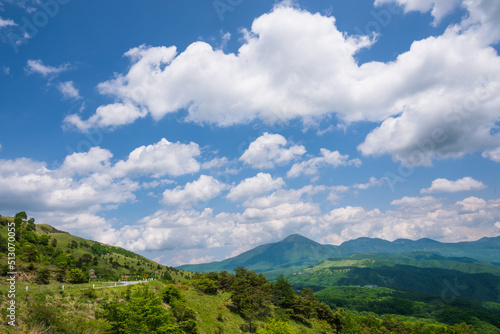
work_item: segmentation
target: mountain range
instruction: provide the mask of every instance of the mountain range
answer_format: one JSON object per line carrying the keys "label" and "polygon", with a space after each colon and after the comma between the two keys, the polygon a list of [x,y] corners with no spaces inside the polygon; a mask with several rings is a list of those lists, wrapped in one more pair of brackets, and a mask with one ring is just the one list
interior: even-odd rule
{"label": "mountain range", "polygon": [[470,242],[442,243],[428,238],[420,239],[415,241],[407,239],[398,239],[392,242],[381,239],[364,237],[344,242],[339,246],[321,244],[295,233],[278,242],[262,245],[234,257],[221,261],[192,265],[182,265],[177,268],[193,272],[205,272],[226,270],[231,271],[239,265],[262,273],[271,280],[282,274],[289,274],[327,259],[332,258],[343,258],[357,254],[375,254],[384,253],[389,254],[415,252],[426,252],[449,258],[462,259],[458,262],[474,262],[500,266],[500,237],[486,237],[479,240]]}

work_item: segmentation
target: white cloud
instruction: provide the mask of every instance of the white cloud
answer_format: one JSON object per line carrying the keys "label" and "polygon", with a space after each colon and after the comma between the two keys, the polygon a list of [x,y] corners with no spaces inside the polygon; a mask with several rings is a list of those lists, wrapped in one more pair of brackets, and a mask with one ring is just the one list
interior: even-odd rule
{"label": "white cloud", "polygon": [[41,75],[45,77],[57,75],[62,72],[66,71],[68,68],[68,64],[61,65],[57,67],[46,65],[44,65],[42,61],[40,59],[36,60],[29,59],[27,63],[27,71],[31,73],[36,73]]}
{"label": "white cloud", "polygon": [[231,189],[228,195],[226,196],[229,200],[242,202],[265,194],[273,190],[279,189],[285,185],[285,183],[281,177],[273,178],[270,174],[266,173],[258,173],[256,176],[242,180],[238,185]]}
{"label": "white cloud", "polygon": [[374,177],[370,177],[369,182],[362,184],[354,184],[352,187],[352,188],[360,190],[365,190],[374,186],[379,186],[383,184],[385,182],[385,178],[382,178],[378,179]]}
{"label": "white cloud", "polygon": [[57,87],[62,94],[65,99],[76,99],[76,100],[81,98],[79,94],[79,90],[74,86],[74,82],[72,81],[65,81],[67,82],[63,82],[59,83]]}
{"label": "white cloud", "polygon": [[495,223],[500,216],[500,200],[496,199],[487,201],[475,198],[470,198],[452,205],[445,206],[441,205],[433,206],[425,197],[419,201],[426,203],[423,207],[416,205],[417,200],[403,198],[399,203],[402,207],[384,212],[377,209],[368,210],[361,207],[348,207],[334,209],[321,220],[310,232],[321,237],[325,240],[335,240],[340,242],[361,237],[374,237],[389,240],[394,240],[400,238],[417,239],[426,237],[441,241],[453,242],[458,241],[473,241],[485,236],[492,236],[495,232]]}
{"label": "white cloud", "polygon": [[299,117],[318,116],[346,106],[343,102],[347,92],[344,76],[357,67],[353,56],[360,49],[369,46],[371,42],[369,38],[347,37],[335,28],[335,19],[284,6],[278,6],[273,11],[254,20],[251,31],[245,33],[245,41],[236,54],[215,50],[205,42],[194,42],[178,55],[175,47],[152,47],[142,46],[132,49],[125,54],[133,61],[129,72],[99,85],[100,92],[146,107],[154,118],[158,119],[169,113],[182,109],[188,109],[187,121],[214,123],[223,126],[248,122],[259,117],[268,122],[285,121]]}
{"label": "white cloud", "polygon": [[[448,242],[470,240],[474,240],[497,233],[500,219],[500,199],[486,200],[471,198],[446,206],[441,201],[439,205],[433,205],[427,197],[419,198],[405,198],[395,201],[396,209],[383,212],[377,208],[371,209],[348,206],[334,209],[324,215],[317,204],[304,202],[296,195],[289,203],[276,201],[260,207],[249,207],[241,214],[221,213],[215,216],[209,207],[201,211],[191,210],[161,210],[141,220],[139,225],[122,227],[119,231],[111,229],[101,237],[102,241],[137,251],[179,249],[202,249],[226,246],[238,247],[242,251],[248,249],[248,245],[254,245],[270,242],[293,233],[300,233],[306,236],[326,242],[340,242],[361,237],[374,237],[392,240],[399,238],[416,239],[426,237]],[[180,262],[190,262],[185,259]]]}
{"label": "white cloud", "polygon": [[[245,31],[243,43],[237,53],[226,53],[203,42],[194,42],[179,54],[175,47],[153,47],[141,46],[126,52],[132,63],[129,71],[99,85],[99,91],[122,101],[126,101],[146,110],[156,119],[179,110],[187,110],[187,121],[216,124],[222,126],[245,123],[258,118],[269,123],[284,122],[298,118],[306,122],[334,113],[346,124],[361,121],[381,122],[380,126],[371,132],[358,148],[365,155],[389,154],[406,165],[430,165],[433,159],[458,158],[473,152],[494,150],[499,147],[499,137],[492,131],[500,117],[500,56],[491,46],[500,38],[498,18],[500,11],[498,0],[464,0],[461,5],[470,13],[458,24],[450,25],[441,36],[433,36],[413,42],[409,50],[398,55],[396,59],[387,63],[374,61],[359,64],[356,59],[356,53],[376,42],[373,38],[366,36],[350,36],[336,29],[334,17],[321,15],[282,5],[255,19],[249,31]],[[408,10],[430,11],[437,21],[458,4],[453,0],[434,1],[396,0]]]}
{"label": "white cloud", "polygon": [[175,181],[167,179],[163,179],[161,180],[156,180],[149,182],[143,182],[141,185],[142,188],[147,189],[156,188],[163,185],[171,184],[175,183]]}
{"label": "white cloud", "polygon": [[254,168],[262,169],[267,168],[273,168],[277,165],[281,165],[286,164],[307,152],[304,147],[300,145],[294,145],[287,149],[285,147],[287,144],[287,140],[282,135],[276,134],[270,134],[266,132],[251,143],[246,151],[241,155],[240,160],[250,165]]}
{"label": "white cloud", "polygon": [[412,197],[404,196],[403,198],[396,200],[394,200],[389,204],[404,207],[423,207],[436,206],[441,206],[441,205],[440,201],[436,198],[431,196],[419,197]]}
{"label": "white cloud", "polygon": [[463,211],[472,212],[473,212],[477,211],[486,207],[487,203],[484,199],[479,198],[475,197],[470,197],[460,201],[456,202],[456,205],[461,206]]}
{"label": "white cloud", "polygon": [[118,161],[113,167],[112,174],[118,177],[122,177],[128,175],[137,175],[141,176],[150,175],[154,177],[161,177],[166,175],[175,176],[199,172],[200,166],[198,162],[195,158],[200,155],[200,150],[198,144],[192,142],[188,144],[183,144],[179,142],[173,143],[163,138],[158,143],[151,145],[138,147],[131,152],[126,160]]}
{"label": "white cloud", "polygon": [[301,174],[308,175],[314,175],[318,173],[318,169],[327,166],[332,166],[335,168],[341,166],[354,166],[359,167],[361,164],[361,160],[357,159],[358,158],[349,160],[349,155],[343,155],[338,151],[330,151],[324,148],[320,149],[321,156],[312,158],[308,160],[297,163],[295,163],[287,173],[287,177],[294,178],[300,176]]}
{"label": "white cloud", "polygon": [[18,25],[12,20],[10,19],[2,19],[0,16],[0,29],[5,28],[3,27],[16,26]]}
{"label": "white cloud", "polygon": [[228,159],[225,157],[221,157],[223,158],[214,158],[211,160],[203,163],[201,167],[203,169],[214,169],[221,168],[225,166],[229,163]]}
{"label": "white cloud", "polygon": [[482,156],[496,162],[500,162],[500,147],[498,147],[498,148],[490,150],[488,150],[482,153]]}
{"label": "white cloud", "polygon": [[78,153],[74,153],[66,157],[61,168],[62,171],[66,171],[72,174],[88,174],[96,172],[103,172],[110,168],[110,159],[114,156],[109,150],[103,149],[99,147],[92,147],[88,152]]}
{"label": "white cloud", "polygon": [[417,11],[422,13],[431,12],[431,14],[434,18],[434,25],[438,24],[442,19],[454,9],[459,6],[461,0],[375,0],[375,6],[379,6],[388,3],[394,2],[404,7],[405,13],[413,11]]}
{"label": "white cloud", "polygon": [[[105,204],[117,204],[135,200],[134,191],[138,189],[138,184],[128,179],[115,180],[105,174],[94,173],[81,178],[77,178],[67,174],[67,169],[63,168],[54,170],[46,169],[46,164],[28,159],[17,159],[15,160],[1,160],[0,167],[0,207],[5,208],[24,210],[28,209],[39,212],[54,211],[63,212],[96,211],[102,209]],[[75,161],[77,156],[73,156],[71,160]],[[82,171],[86,166],[82,166]]]}
{"label": "white cloud", "polygon": [[108,128],[112,129],[118,126],[130,124],[139,118],[143,118],[146,116],[147,112],[138,108],[131,104],[115,103],[98,107],[95,114],[87,120],[83,121],[79,115],[73,114],[67,116],[63,122],[67,125],[73,126],[81,131],[85,132],[92,128],[98,127],[99,128]]}
{"label": "white cloud", "polygon": [[309,196],[309,202],[311,196],[324,191],[328,190],[329,188],[325,186],[316,186],[308,185],[298,189],[279,189],[271,194],[266,196],[254,198],[249,198],[242,204],[246,207],[254,208],[263,209],[274,207],[284,204],[298,203],[302,202],[302,198],[305,196]]}
{"label": "white cloud", "polygon": [[470,177],[465,177],[456,181],[452,181],[442,178],[437,179],[432,182],[431,187],[423,189],[420,191],[422,194],[433,193],[454,192],[458,192],[476,190],[481,190],[487,187],[481,182],[474,179]]}
{"label": "white cloud", "polygon": [[162,202],[168,205],[182,207],[191,207],[199,203],[208,201],[214,198],[227,188],[227,185],[220,182],[211,176],[201,175],[197,181],[189,182],[183,187],[179,186],[173,189],[164,190]]}

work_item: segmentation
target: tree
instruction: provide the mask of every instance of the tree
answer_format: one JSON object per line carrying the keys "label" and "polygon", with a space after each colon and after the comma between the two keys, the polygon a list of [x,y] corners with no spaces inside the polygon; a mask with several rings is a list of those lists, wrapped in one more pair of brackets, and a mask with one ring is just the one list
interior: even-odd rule
{"label": "tree", "polygon": [[208,294],[217,294],[217,282],[205,276],[200,277],[202,278],[196,279],[192,281],[194,286],[201,291]]}
{"label": "tree", "polygon": [[49,244],[50,237],[47,235],[40,235],[38,238],[39,245],[40,244],[46,246]]}
{"label": "tree", "polygon": [[84,253],[81,257],[81,261],[87,265],[91,262],[92,262],[93,257],[91,257],[93,256],[87,253]]}
{"label": "tree", "polygon": [[272,319],[271,321],[265,324],[264,328],[260,329],[255,333],[259,334],[293,334],[293,332],[289,324],[286,322],[278,320]]}
{"label": "tree", "polygon": [[273,295],[272,299],[274,304],[279,307],[286,308],[291,308],[294,303],[296,296],[295,292],[292,287],[288,280],[282,275],[276,280],[276,282],[272,284],[272,295]]}
{"label": "tree", "polygon": [[55,248],[57,247],[57,239],[55,238],[54,237],[51,241],[51,246]]}
{"label": "tree", "polygon": [[155,292],[150,290],[146,285],[142,285],[132,293],[127,303],[110,302],[103,305],[103,311],[96,311],[96,316],[100,318],[104,318],[112,324],[112,333],[132,334],[141,333],[159,334],[168,333],[183,333],[183,331],[177,329],[173,324],[173,320],[163,306],[160,298]]}
{"label": "tree", "polygon": [[29,231],[36,231],[35,220],[34,218],[30,218],[27,222],[26,230]]}
{"label": "tree", "polygon": [[261,274],[256,275],[255,271],[248,270],[240,266],[235,269],[235,277],[231,289],[231,299],[236,309],[244,316],[247,321],[247,330],[253,332],[255,329],[254,319],[258,316],[263,315],[267,315],[270,313],[271,295],[271,286],[267,279]]}
{"label": "tree", "polygon": [[87,280],[84,274],[81,269],[77,268],[73,269],[72,269],[68,272],[67,277],[69,282],[75,284],[79,283],[83,283],[87,281]]}
{"label": "tree", "polygon": [[23,253],[24,256],[28,262],[35,262],[38,258],[38,251],[35,245],[31,244],[33,243],[26,242],[23,247],[24,250]]}
{"label": "tree", "polygon": [[26,231],[23,235],[24,240],[33,244],[37,244],[39,243],[39,239],[37,234],[35,232],[31,231]]}
{"label": "tree", "polygon": [[51,273],[49,269],[47,268],[39,268],[37,272],[35,281],[39,284],[49,284],[50,282],[50,275]]}

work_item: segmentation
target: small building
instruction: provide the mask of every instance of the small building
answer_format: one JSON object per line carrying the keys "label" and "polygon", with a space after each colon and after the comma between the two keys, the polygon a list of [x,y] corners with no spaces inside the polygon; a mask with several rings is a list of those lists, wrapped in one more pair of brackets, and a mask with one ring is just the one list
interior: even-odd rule
{"label": "small building", "polygon": [[92,278],[97,278],[96,274],[95,276],[95,271],[92,269],[90,269],[89,273],[89,277]]}

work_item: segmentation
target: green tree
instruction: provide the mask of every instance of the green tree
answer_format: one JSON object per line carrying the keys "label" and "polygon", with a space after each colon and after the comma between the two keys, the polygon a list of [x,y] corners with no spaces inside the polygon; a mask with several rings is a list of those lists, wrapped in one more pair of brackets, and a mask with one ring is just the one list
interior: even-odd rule
{"label": "green tree", "polygon": [[51,246],[55,248],[57,247],[57,239],[55,238],[54,237],[51,241]]}
{"label": "green tree", "polygon": [[231,286],[231,300],[236,308],[245,318],[247,322],[247,330],[251,332],[255,331],[255,325],[254,321],[256,317],[270,315],[271,293],[271,286],[267,279],[261,274],[256,275],[255,271],[248,270],[240,266],[235,269],[235,277],[232,285]]}
{"label": "green tree", "polygon": [[51,273],[49,269],[47,268],[39,268],[37,271],[35,281],[39,284],[49,284],[50,282],[50,275]]}
{"label": "green tree", "polygon": [[272,284],[272,300],[275,305],[279,307],[286,308],[290,308],[293,306],[296,296],[295,292],[292,287],[288,280],[282,275],[276,280],[276,282]]}
{"label": "green tree", "polygon": [[260,329],[255,333],[260,334],[293,334],[293,332],[289,324],[286,322],[274,319],[272,319],[272,320],[266,323],[264,327]]}
{"label": "green tree", "polygon": [[81,269],[77,268],[74,268],[69,271],[67,275],[67,278],[69,282],[75,284],[79,283],[83,283],[87,281],[87,279]]}
{"label": "green tree", "polygon": [[22,236],[24,240],[33,244],[37,244],[39,243],[38,236],[35,232],[31,231],[26,231]]}
{"label": "green tree", "polygon": [[112,325],[112,333],[119,333],[128,334],[145,333],[157,334],[170,333],[184,333],[181,331],[177,331],[176,326],[173,325],[173,320],[163,306],[160,297],[153,291],[149,290],[146,285],[140,285],[131,295],[127,303],[121,303],[115,302],[105,303],[102,311],[97,311],[96,316],[108,320]]}
{"label": "green tree", "polygon": [[38,238],[39,245],[40,244],[46,246],[49,244],[50,237],[47,235],[40,235]]}
{"label": "green tree", "polygon": [[161,291],[162,298],[165,303],[170,304],[174,301],[177,300],[183,300],[184,298],[181,290],[178,288],[172,285],[168,285]]}
{"label": "green tree", "polygon": [[192,281],[194,286],[201,291],[208,294],[217,294],[217,282],[205,276],[200,277],[202,278],[196,279]]}
{"label": "green tree", "polygon": [[31,243],[27,242],[26,242],[23,247],[23,254],[25,258],[28,262],[33,262],[37,261],[38,257],[38,251],[35,245]]}

